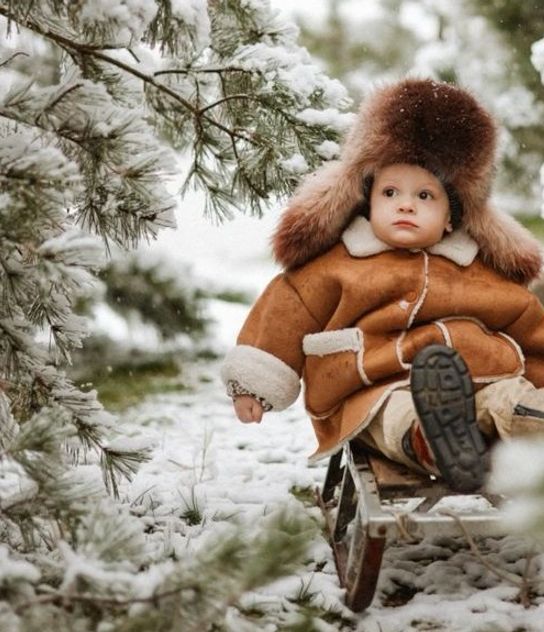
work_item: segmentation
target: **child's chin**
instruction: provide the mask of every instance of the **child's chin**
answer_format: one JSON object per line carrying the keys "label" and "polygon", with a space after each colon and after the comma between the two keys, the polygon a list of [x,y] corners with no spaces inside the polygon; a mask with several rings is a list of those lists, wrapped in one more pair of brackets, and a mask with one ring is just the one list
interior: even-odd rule
{"label": "child's chin", "polygon": [[389,245],[394,248],[399,249],[419,249],[427,247],[428,245],[427,243],[423,243],[416,239],[396,239],[390,241]]}

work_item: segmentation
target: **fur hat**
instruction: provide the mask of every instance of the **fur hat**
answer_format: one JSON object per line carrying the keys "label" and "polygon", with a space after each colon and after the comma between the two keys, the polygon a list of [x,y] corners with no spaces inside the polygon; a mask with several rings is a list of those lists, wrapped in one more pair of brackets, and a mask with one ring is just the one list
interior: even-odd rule
{"label": "fur hat", "polygon": [[418,165],[432,172],[445,184],[454,188],[463,206],[463,227],[477,243],[483,260],[499,272],[517,281],[527,283],[539,274],[542,262],[539,242],[511,216],[493,210],[488,204],[494,170],[497,127],[492,117],[467,91],[452,85],[427,79],[406,79],[376,90],[362,105],[354,125],[344,142],[339,160],[327,163],[305,179],[290,201],[273,236],[273,249],[277,261],[288,269],[300,266],[327,250],[339,241],[342,233],[363,202],[363,181],[382,167],[395,163],[409,163]]}

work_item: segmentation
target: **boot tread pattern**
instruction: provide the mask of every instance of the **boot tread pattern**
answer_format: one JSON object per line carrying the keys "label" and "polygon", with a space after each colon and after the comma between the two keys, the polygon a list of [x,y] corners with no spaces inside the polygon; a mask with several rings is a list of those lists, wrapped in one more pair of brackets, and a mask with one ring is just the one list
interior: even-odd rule
{"label": "boot tread pattern", "polygon": [[454,349],[441,345],[431,345],[419,352],[413,362],[411,373],[411,389],[414,402],[424,434],[434,455],[437,467],[448,485],[454,490],[464,492],[473,492],[482,486],[485,476],[485,458],[487,450],[485,442],[477,425],[472,381],[467,366],[461,357]]}

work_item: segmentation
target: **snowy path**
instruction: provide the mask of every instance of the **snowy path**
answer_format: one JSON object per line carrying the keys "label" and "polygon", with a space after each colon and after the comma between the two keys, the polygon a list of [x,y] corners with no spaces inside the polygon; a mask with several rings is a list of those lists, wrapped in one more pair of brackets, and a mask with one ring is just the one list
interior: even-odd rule
{"label": "snowy path", "polygon": [[[155,396],[124,415],[124,425],[135,435],[142,433],[150,438],[156,446],[152,461],[143,466],[127,492],[146,518],[162,526],[150,538],[150,544],[170,554],[198,545],[199,540],[220,533],[221,525],[234,518],[255,528],[265,513],[286,502],[319,518],[318,509],[295,497],[292,491],[309,490],[323,480],[325,464],[309,467],[305,459],[315,446],[311,428],[299,403],[284,413],[266,415],[262,424],[243,425],[236,421],[217,377],[218,367],[214,363],[191,367],[195,390],[189,394]],[[245,597],[242,605],[264,612],[256,627],[262,631],[289,630],[299,605],[301,591],[314,594],[312,604],[324,619],[316,620],[313,629],[319,632],[350,630],[361,632],[404,632],[430,630],[457,632],[535,632],[544,630],[544,586],[539,589],[540,596],[533,596],[529,610],[515,602],[517,588],[495,578],[468,550],[462,538],[408,545],[403,543],[391,544],[386,553],[376,599],[366,614],[355,617],[342,605],[342,591],[338,585],[331,553],[325,539],[317,537],[311,548],[307,563],[296,576],[288,577]],[[502,540],[486,539],[480,546],[487,560],[499,568],[522,575],[530,545],[513,536]],[[407,593],[416,593],[410,601],[394,607],[395,598]],[[535,567],[544,566],[543,555],[534,560]]]}

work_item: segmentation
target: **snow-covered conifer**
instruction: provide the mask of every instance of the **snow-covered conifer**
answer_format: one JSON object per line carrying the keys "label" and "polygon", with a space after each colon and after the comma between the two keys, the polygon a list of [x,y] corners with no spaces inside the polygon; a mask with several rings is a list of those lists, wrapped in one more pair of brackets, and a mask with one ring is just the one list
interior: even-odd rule
{"label": "snow-covered conifer", "polygon": [[[103,266],[110,244],[128,248],[174,224],[173,210],[178,201],[169,184],[179,170],[176,151],[185,153],[191,163],[183,188],[198,186],[205,192],[207,210],[228,217],[236,207],[259,214],[267,202],[290,191],[301,173],[322,161],[323,142],[332,148],[349,116],[338,112],[348,104],[343,88],[312,65],[308,53],[296,45],[296,30],[270,9],[267,0],[17,0],[0,1],[0,183],[0,437],[2,565],[0,619],[13,630],[74,630],[101,629],[172,629],[186,614],[197,630],[196,612],[210,625],[242,591],[277,576],[285,562],[296,560],[303,546],[291,519],[276,518],[280,536],[262,541],[247,566],[240,534],[226,534],[223,545],[212,548],[200,573],[186,571],[181,563],[163,560],[146,549],[142,523],[108,496],[106,489],[117,491],[120,477],[130,476],[147,456],[146,446],[115,438],[115,418],[102,408],[93,390],[79,390],[63,372],[73,349],[84,344],[86,322],[74,312],[75,300],[92,286],[95,272]],[[203,595],[202,582],[215,582],[213,603]],[[216,576],[230,566],[232,571],[224,587]]]}

